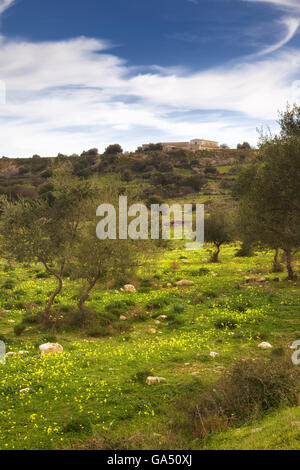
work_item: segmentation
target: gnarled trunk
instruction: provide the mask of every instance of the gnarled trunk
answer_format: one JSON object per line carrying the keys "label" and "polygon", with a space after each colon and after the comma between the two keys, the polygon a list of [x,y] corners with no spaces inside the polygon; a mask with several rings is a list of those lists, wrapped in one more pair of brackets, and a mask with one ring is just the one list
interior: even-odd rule
{"label": "gnarled trunk", "polygon": [[59,276],[57,277],[58,281],[58,285],[54,292],[51,295],[49,299],[43,312],[43,319],[44,321],[48,321],[50,311],[56,297],[61,291],[63,286],[62,277],[63,276]]}
{"label": "gnarled trunk", "polygon": [[216,245],[217,249],[217,251],[212,254],[211,258],[211,262],[214,263],[218,263],[219,261],[219,257],[220,249],[221,245]]}
{"label": "gnarled trunk", "polygon": [[295,276],[292,265],[292,257],[291,250],[285,250],[286,258],[286,263],[288,274],[288,279],[290,280],[294,280],[296,276]]}
{"label": "gnarled trunk", "polygon": [[274,273],[278,272],[282,272],[282,270],[283,270],[278,258],[279,258],[279,250],[280,249],[276,248],[274,257],[273,261],[273,265],[272,270]]}

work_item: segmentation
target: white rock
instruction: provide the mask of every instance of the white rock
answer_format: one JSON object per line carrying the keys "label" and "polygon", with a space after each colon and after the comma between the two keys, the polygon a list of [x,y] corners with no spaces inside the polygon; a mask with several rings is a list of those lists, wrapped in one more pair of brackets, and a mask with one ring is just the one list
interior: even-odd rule
{"label": "white rock", "polygon": [[264,349],[272,348],[272,345],[270,343],[266,342],[263,342],[259,344],[258,347]]}
{"label": "white rock", "polygon": [[12,356],[16,354],[15,352],[8,352],[7,351],[6,356]]}
{"label": "white rock", "polygon": [[171,288],[172,286],[171,282],[170,284],[169,282],[167,285],[168,288]]}
{"label": "white rock", "polygon": [[211,351],[213,352],[210,352],[209,356],[210,354],[210,357],[214,358],[220,355],[218,354],[220,353],[215,352]]}
{"label": "white rock", "polygon": [[167,319],[167,315],[161,315],[157,318],[163,319]]}
{"label": "white rock", "polygon": [[149,330],[149,333],[155,334],[156,333],[156,329],[154,328],[149,328],[148,332]]}
{"label": "white rock", "polygon": [[190,286],[194,285],[194,281],[188,280],[183,280],[176,282],[176,285],[179,286]]}
{"label": "white rock", "polygon": [[39,348],[41,352],[41,354],[45,355],[49,354],[56,353],[58,354],[63,352],[63,348],[60,344],[54,343],[45,343],[47,344],[40,345]]}
{"label": "white rock", "polygon": [[157,321],[156,319],[155,324],[157,324],[157,325],[161,323],[158,319]]}
{"label": "white rock", "polygon": [[23,350],[25,351],[21,350],[17,353],[21,355],[25,354],[29,354],[29,351]]}
{"label": "white rock", "polygon": [[128,284],[124,286],[124,291],[130,293],[136,293],[136,289],[135,286],[131,285],[132,284]]}
{"label": "white rock", "polygon": [[122,321],[126,321],[127,319],[127,317],[123,315],[121,315],[119,319]]}
{"label": "white rock", "polygon": [[255,428],[250,431],[253,433],[261,432],[264,428],[262,427],[260,428]]}
{"label": "white rock", "polygon": [[29,386],[28,388],[21,389],[20,392],[21,393],[28,393],[30,390]]}
{"label": "white rock", "polygon": [[166,379],[162,377],[157,377],[149,376],[148,378],[147,376],[146,383],[147,385],[151,385],[159,383],[163,381],[166,381]]}

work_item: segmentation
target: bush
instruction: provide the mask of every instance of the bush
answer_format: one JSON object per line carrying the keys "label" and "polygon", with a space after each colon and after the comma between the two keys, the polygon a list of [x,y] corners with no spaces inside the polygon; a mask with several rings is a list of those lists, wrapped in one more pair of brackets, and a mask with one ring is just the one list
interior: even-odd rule
{"label": "bush", "polygon": [[15,282],[15,281],[11,279],[7,279],[9,280],[6,280],[2,287],[5,289],[10,290],[14,288],[16,283]]}
{"label": "bush", "polygon": [[90,328],[87,332],[88,336],[96,338],[102,337],[106,337],[110,335],[110,332],[107,327],[97,325],[99,326],[94,326]]}
{"label": "bush", "polygon": [[238,324],[236,320],[225,318],[220,318],[215,321],[214,326],[219,329],[223,329],[227,328],[232,329],[236,328]]}
{"label": "bush", "polygon": [[277,358],[241,361],[209,391],[201,396],[193,410],[193,418],[196,434],[203,437],[212,432],[218,431],[229,426],[241,425],[252,419],[257,419],[270,409],[282,406],[292,406],[298,404],[298,387],[299,371],[291,362],[289,357]]}
{"label": "bush", "polygon": [[16,336],[21,336],[22,334],[26,329],[26,325],[22,323],[19,324],[14,326],[14,332]]}
{"label": "bush", "polygon": [[73,433],[88,432],[88,433],[92,432],[92,427],[90,421],[88,417],[79,417],[81,418],[73,419],[63,427],[62,432],[65,433]]}
{"label": "bush", "polygon": [[180,304],[175,304],[173,308],[174,313],[183,313],[184,311],[184,306]]}
{"label": "bush", "polygon": [[46,279],[51,277],[51,274],[49,272],[45,271],[43,272],[41,272],[37,273],[35,277],[38,279]]}
{"label": "bush", "polygon": [[162,299],[163,298],[159,299],[155,299],[149,302],[146,307],[149,309],[154,309],[152,310],[159,309],[160,309],[167,305],[169,305],[170,302],[166,299]]}
{"label": "bush", "polygon": [[132,376],[132,381],[137,383],[144,384],[145,384],[147,377],[151,376],[152,374],[152,372],[148,369],[144,369],[146,370],[141,370],[137,372],[137,373]]}

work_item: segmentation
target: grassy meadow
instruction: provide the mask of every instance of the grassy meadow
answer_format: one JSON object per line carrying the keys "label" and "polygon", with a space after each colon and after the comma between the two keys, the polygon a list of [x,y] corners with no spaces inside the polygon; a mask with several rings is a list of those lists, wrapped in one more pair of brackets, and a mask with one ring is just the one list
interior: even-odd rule
{"label": "grassy meadow", "polygon": [[[81,330],[67,321],[76,305],[79,286],[76,281],[66,279],[64,289],[56,301],[52,331],[44,330],[33,319],[53,289],[53,282],[40,266],[0,262],[0,332],[9,353],[5,365],[0,365],[0,449],[272,449],[300,449],[300,412],[298,407],[279,406],[238,426],[229,426],[200,437],[194,429],[191,408],[197,397],[215,383],[239,360],[273,357],[292,353],[289,347],[293,341],[300,339],[299,299],[299,281],[286,281],[286,273],[271,273],[273,252],[257,253],[250,257],[236,258],[237,245],[228,245],[222,248],[219,263],[208,263],[211,248],[210,244],[198,252],[184,250],[180,243],[172,243],[155,259],[149,268],[139,271],[137,279],[127,279],[137,287],[137,293],[125,293],[115,286],[104,285],[94,291],[88,303],[102,317],[102,325]],[[61,343],[65,353],[58,355],[40,356],[39,345],[48,341]],[[151,387],[146,384],[147,376],[158,376],[167,379]],[[194,286],[176,287],[175,282],[183,279],[193,280]],[[263,341],[269,341],[274,348],[264,350],[257,347]],[[59,327],[61,321],[68,326]],[[212,358],[210,352],[218,353]]]}

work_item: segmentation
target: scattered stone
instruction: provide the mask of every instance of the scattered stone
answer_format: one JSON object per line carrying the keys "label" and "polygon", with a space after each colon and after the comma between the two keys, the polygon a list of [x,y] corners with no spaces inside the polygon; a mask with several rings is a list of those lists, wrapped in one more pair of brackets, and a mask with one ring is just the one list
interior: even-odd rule
{"label": "scattered stone", "polygon": [[166,378],[161,377],[157,377],[149,376],[148,378],[147,376],[146,383],[147,385],[151,385],[155,384],[160,383],[163,381],[166,381]]}
{"label": "scattered stone", "polygon": [[299,426],[300,425],[300,421],[294,421],[290,423],[292,427],[293,426]]}
{"label": "scattered stone", "polygon": [[132,284],[128,284],[124,286],[124,291],[130,293],[136,293],[136,289],[135,286],[131,285]]}
{"label": "scattered stone", "polygon": [[121,315],[119,319],[122,321],[126,321],[127,319],[127,317],[123,315]]}
{"label": "scattered stone", "polygon": [[214,358],[220,355],[218,354],[220,353],[215,352],[211,351],[213,352],[210,352],[209,356],[210,354],[210,357]]}
{"label": "scattered stone", "polygon": [[183,280],[176,282],[176,285],[179,286],[190,286],[194,285],[194,281],[188,280]]}
{"label": "scattered stone", "polygon": [[21,350],[17,353],[21,355],[28,354],[29,354],[29,351],[23,350],[25,351]]}
{"label": "scattered stone", "polygon": [[265,428],[262,427],[260,428],[255,428],[250,431],[253,433],[260,432]]}
{"label": "scattered stone", "polygon": [[163,319],[167,319],[168,318],[167,315],[161,315],[157,318]]}
{"label": "scattered stone", "polygon": [[272,345],[270,343],[266,342],[263,342],[259,344],[258,347],[264,349],[272,348]]}
{"label": "scattered stone", "polygon": [[158,319],[157,321],[156,319],[155,324],[157,324],[157,325],[161,323]]}
{"label": "scattered stone", "polygon": [[191,263],[190,262],[189,260],[183,260],[182,263],[187,264]]}
{"label": "scattered stone", "polygon": [[16,354],[15,352],[7,352],[6,354],[7,358],[8,356],[12,356]]}
{"label": "scattered stone", "polygon": [[267,278],[256,275],[249,275],[251,276],[246,276],[245,278],[246,282],[254,281],[257,282],[265,282]]}
{"label": "scattered stone", "polygon": [[148,332],[149,330],[149,333],[155,334],[156,333],[156,329],[154,328],[149,328]]}
{"label": "scattered stone", "polygon": [[28,388],[21,389],[20,392],[21,393],[28,393],[30,390],[29,386]]}
{"label": "scattered stone", "polygon": [[167,285],[168,288],[171,288],[172,286],[171,282],[170,284],[169,282]]}
{"label": "scattered stone", "polygon": [[42,355],[53,354],[51,353],[56,353],[58,354],[63,352],[63,348],[60,344],[56,343],[45,343],[47,344],[40,345],[39,348],[40,350]]}

